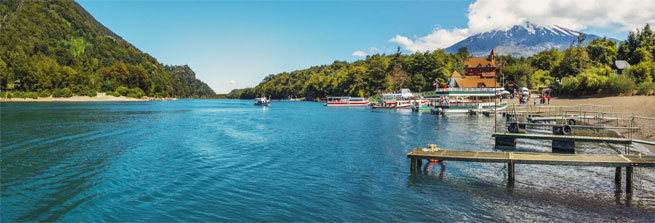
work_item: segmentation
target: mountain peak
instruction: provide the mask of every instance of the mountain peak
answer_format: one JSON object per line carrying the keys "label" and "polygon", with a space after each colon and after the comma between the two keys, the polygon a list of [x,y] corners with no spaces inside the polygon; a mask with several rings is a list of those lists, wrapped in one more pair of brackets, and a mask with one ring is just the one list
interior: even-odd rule
{"label": "mountain peak", "polygon": [[[445,52],[455,52],[462,47],[467,47],[470,53],[475,56],[486,56],[493,48],[500,55],[527,56],[533,55],[547,49],[556,48],[562,50],[570,46],[573,41],[583,33],[556,25],[543,26],[526,21],[504,30],[494,30],[473,35],[447,48]],[[585,43],[592,40],[601,37],[590,34],[584,34],[588,36]]]}

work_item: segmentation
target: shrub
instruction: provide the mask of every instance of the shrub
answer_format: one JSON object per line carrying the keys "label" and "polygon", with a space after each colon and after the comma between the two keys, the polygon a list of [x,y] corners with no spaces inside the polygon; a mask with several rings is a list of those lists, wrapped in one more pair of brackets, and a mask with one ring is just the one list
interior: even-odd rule
{"label": "shrub", "polygon": [[118,97],[121,95],[114,91],[108,91],[104,93],[106,93],[106,95],[108,95]]}
{"label": "shrub", "polygon": [[24,98],[24,94],[23,96],[24,93],[21,91],[14,91],[11,96],[14,98]]}
{"label": "shrub", "polygon": [[97,96],[97,92],[95,90],[91,90],[88,89],[84,90],[78,93],[78,95],[87,96],[93,97]]}
{"label": "shrub", "polygon": [[73,95],[72,91],[68,88],[65,88],[61,89],[55,89],[53,92],[53,97],[72,97]]}
{"label": "shrub", "polygon": [[8,93],[0,91],[0,98],[6,98],[7,94]]}
{"label": "shrub", "polygon": [[46,89],[42,89],[44,90],[40,90],[38,93],[38,96],[41,97],[49,97],[51,94],[52,93],[48,90]]}
{"label": "shrub", "polygon": [[13,97],[12,93],[8,92],[7,93],[7,98],[10,99]]}
{"label": "shrub", "polygon": [[27,98],[38,99],[39,97],[37,93],[35,92],[26,92],[25,94],[24,92],[24,97]]}
{"label": "shrub", "polygon": [[[131,93],[134,94],[133,98],[141,98],[146,95],[145,94],[143,90],[139,88],[134,88],[130,89]],[[131,97],[133,96],[129,96],[127,97]]]}
{"label": "shrub", "polygon": [[655,83],[653,82],[642,82],[638,87],[638,94],[648,95],[653,94],[653,91],[655,91]]}
{"label": "shrub", "polygon": [[130,93],[126,96],[128,97],[135,98],[137,98],[137,95],[134,93]]}
{"label": "shrub", "polygon": [[126,87],[122,86],[120,87],[118,87],[115,91],[120,94],[118,95],[126,96],[130,93],[130,89]]}
{"label": "shrub", "polygon": [[115,91],[117,89],[118,85],[115,80],[106,80],[101,83],[100,90],[104,92]]}

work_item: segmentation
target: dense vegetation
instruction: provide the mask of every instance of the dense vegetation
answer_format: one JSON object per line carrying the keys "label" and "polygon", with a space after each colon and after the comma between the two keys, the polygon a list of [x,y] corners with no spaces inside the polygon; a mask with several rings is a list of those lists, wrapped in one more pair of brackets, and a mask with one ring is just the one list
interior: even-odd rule
{"label": "dense vegetation", "polygon": [[[644,94],[652,94],[655,89],[653,78],[655,74],[655,35],[648,24],[642,29],[629,33],[627,40],[617,43],[606,38],[596,39],[581,47],[584,37],[575,45],[563,51],[555,49],[547,50],[533,56],[517,58],[510,56],[499,57],[504,63],[499,80],[513,81],[519,85],[534,89],[551,87],[560,95],[580,96],[585,95],[625,95],[637,93]],[[338,61],[328,65],[317,66],[307,69],[267,76],[259,85],[253,88],[237,89],[231,91],[228,97],[245,99],[265,95],[274,98],[284,98],[290,96],[316,98],[321,98],[330,95],[371,96],[383,91],[391,91],[406,87],[414,91],[423,91],[432,90],[435,81],[441,85],[445,84],[453,70],[463,74],[463,62],[469,58],[466,48],[460,48],[457,54],[447,54],[442,50],[404,55],[399,52],[392,55],[374,55],[351,63]],[[627,60],[632,66],[620,74],[615,74],[610,66],[616,60]]]}
{"label": "dense vegetation", "polygon": [[94,96],[97,91],[114,92],[120,87],[135,89],[132,95],[136,95],[139,91],[148,96],[201,97],[214,95],[213,91],[204,83],[196,79],[194,74],[188,66],[176,66],[170,67],[160,64],[154,57],[142,52],[95,20],[91,15],[75,2],[71,0],[39,1],[1,0],[0,8],[0,90],[34,92],[44,96],[56,92],[65,92],[70,91],[74,94]]}

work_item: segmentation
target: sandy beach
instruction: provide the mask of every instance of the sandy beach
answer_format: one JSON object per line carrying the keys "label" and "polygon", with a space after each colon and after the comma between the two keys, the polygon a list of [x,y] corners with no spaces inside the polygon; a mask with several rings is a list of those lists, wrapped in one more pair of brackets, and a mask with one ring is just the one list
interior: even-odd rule
{"label": "sandy beach", "polygon": [[[583,105],[584,110],[596,109],[594,111],[610,112],[632,112],[634,116],[655,117],[655,96],[614,96],[610,97],[578,98],[552,98],[549,105],[536,105],[539,106],[572,106]],[[635,132],[633,138],[649,141],[655,141],[655,120],[635,118],[635,124],[640,127],[639,131]],[[655,146],[644,146],[655,153]],[[532,99],[529,101],[531,106],[533,103]],[[518,103],[517,99],[512,102]],[[593,109],[591,105],[595,106]]]}
{"label": "sandy beach", "polygon": [[96,97],[82,96],[75,96],[67,98],[55,98],[51,96],[49,97],[41,97],[37,99],[27,98],[0,98],[0,102],[92,102],[113,101],[117,102],[126,101],[148,101],[154,99],[146,97],[139,99],[135,98],[131,98],[123,96],[115,97],[116,96],[107,95],[104,93],[98,93]]}

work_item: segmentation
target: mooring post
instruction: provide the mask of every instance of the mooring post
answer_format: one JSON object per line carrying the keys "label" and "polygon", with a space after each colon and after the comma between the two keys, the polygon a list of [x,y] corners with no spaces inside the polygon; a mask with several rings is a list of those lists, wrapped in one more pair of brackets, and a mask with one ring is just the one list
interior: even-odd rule
{"label": "mooring post", "polygon": [[416,166],[419,171],[421,170],[422,164],[422,159],[418,158],[420,159],[417,159]]}
{"label": "mooring post", "polygon": [[410,170],[413,172],[415,171],[416,167],[416,160],[415,158],[411,158],[410,166]]}
{"label": "mooring post", "polygon": [[615,177],[614,182],[616,186],[617,184],[618,188],[620,188],[621,180],[621,167],[616,167],[615,172]]}
{"label": "mooring post", "polygon": [[631,194],[633,191],[633,168],[632,166],[628,166],[627,168],[626,166],[626,193]]}
{"label": "mooring post", "polygon": [[515,178],[514,173],[515,173],[514,166],[514,162],[515,161],[511,160],[508,163],[508,184],[510,185],[514,185]]}

